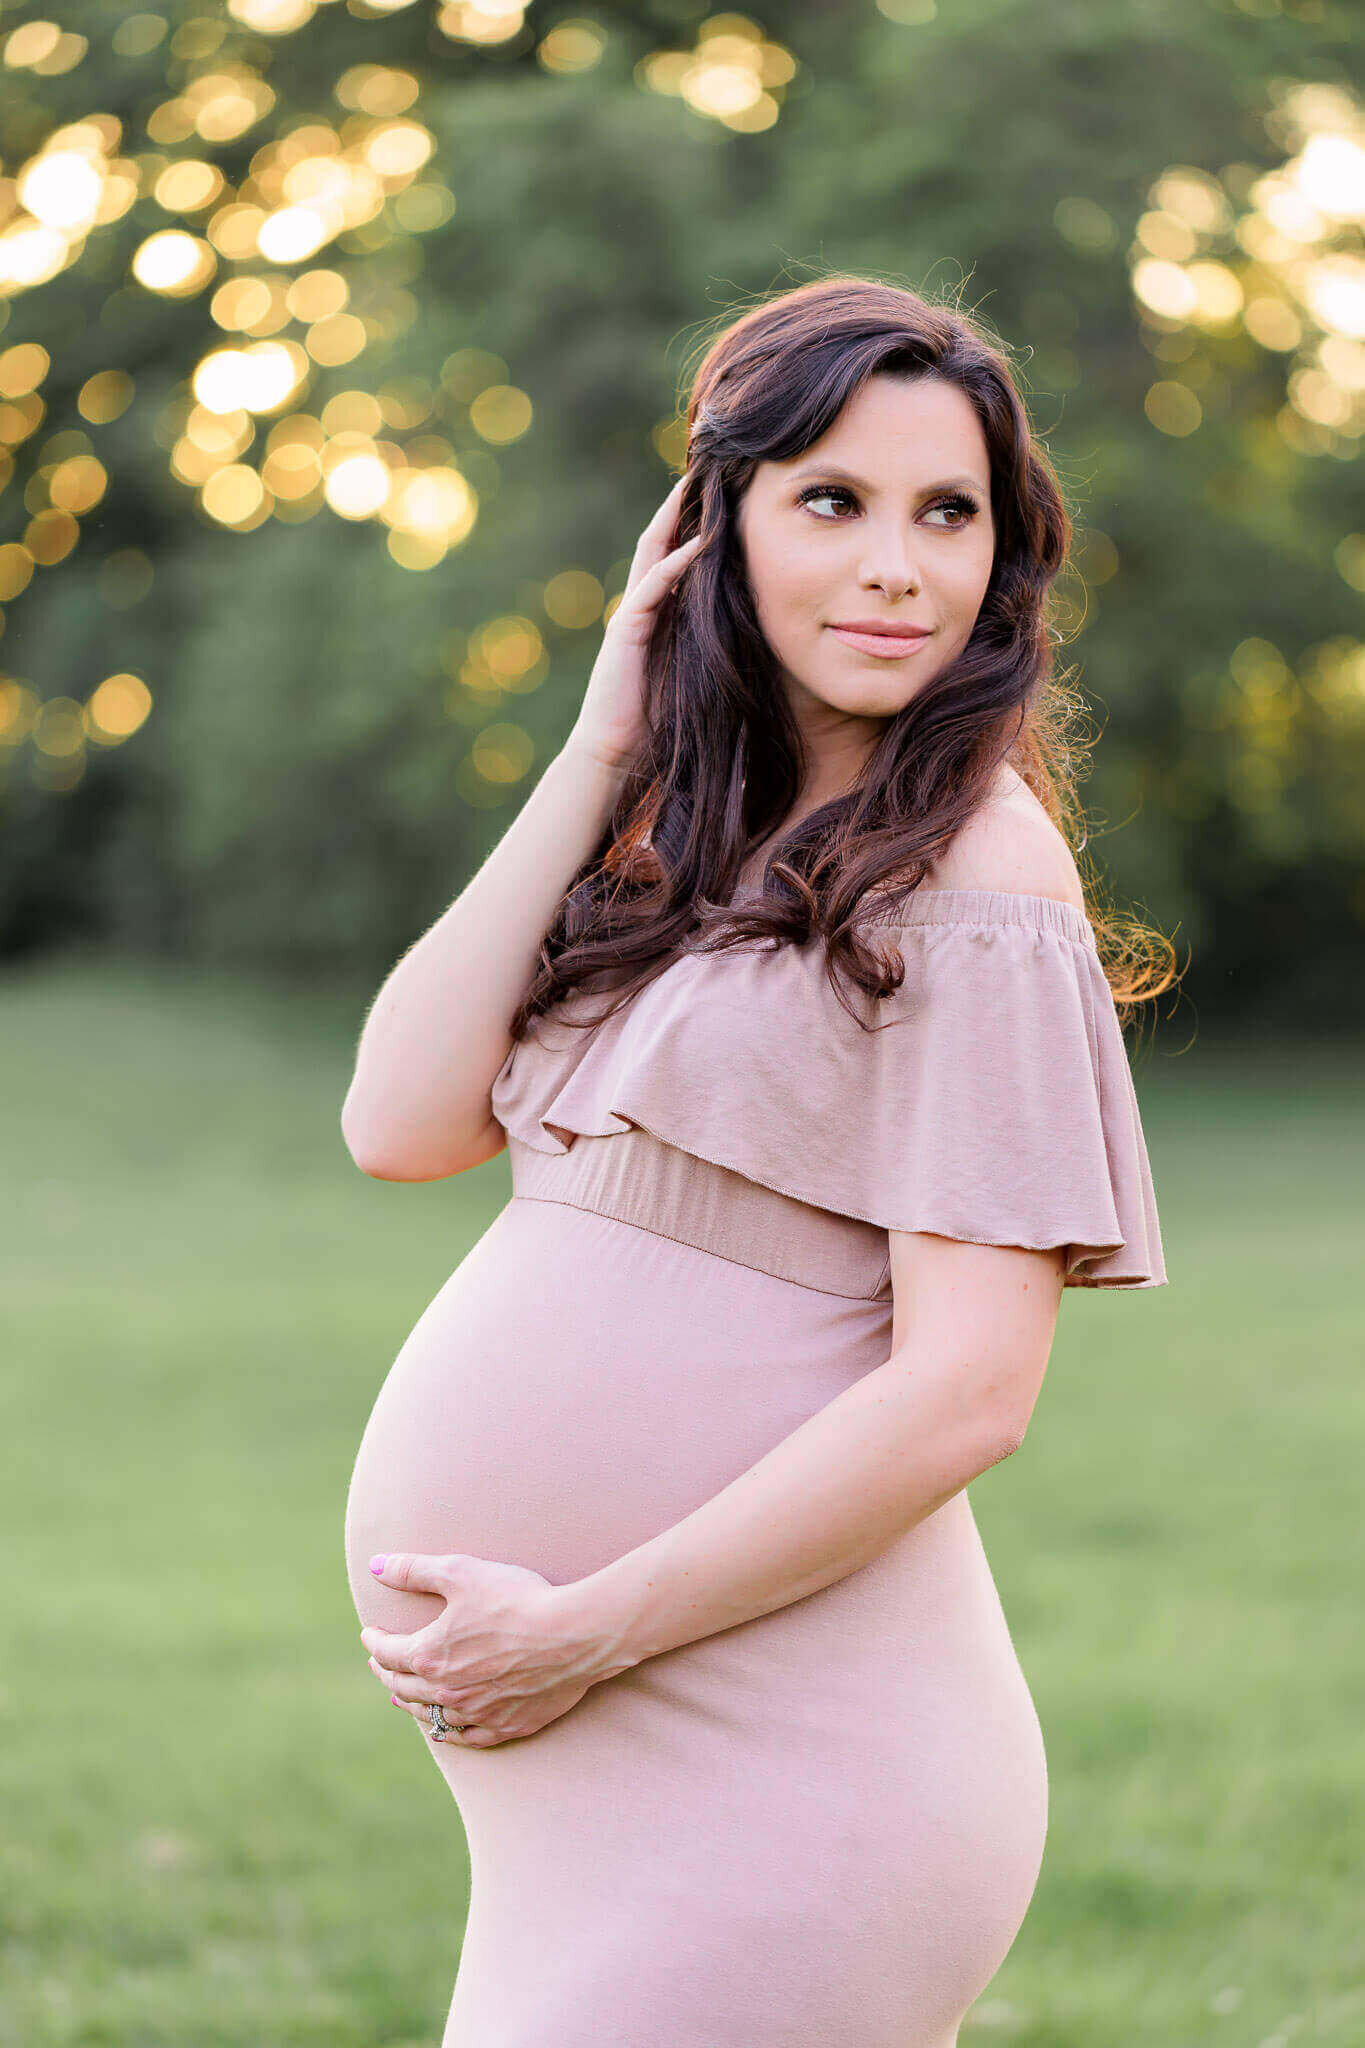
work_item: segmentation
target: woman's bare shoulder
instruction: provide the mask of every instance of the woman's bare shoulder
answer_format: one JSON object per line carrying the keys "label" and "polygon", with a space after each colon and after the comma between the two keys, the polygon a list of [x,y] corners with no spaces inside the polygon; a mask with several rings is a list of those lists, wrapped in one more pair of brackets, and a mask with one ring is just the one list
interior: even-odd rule
{"label": "woman's bare shoulder", "polygon": [[1082,884],[1072,850],[1038,798],[1016,772],[1005,767],[993,794],[962,828],[940,860],[933,865],[920,887],[931,890],[976,889],[1047,896],[1086,909]]}

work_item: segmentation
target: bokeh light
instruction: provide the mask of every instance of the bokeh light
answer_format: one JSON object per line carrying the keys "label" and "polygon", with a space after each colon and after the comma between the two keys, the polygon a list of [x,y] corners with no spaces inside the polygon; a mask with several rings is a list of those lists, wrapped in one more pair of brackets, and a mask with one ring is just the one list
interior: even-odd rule
{"label": "bokeh light", "polygon": [[1140,219],[1129,269],[1154,353],[1173,361],[1179,348],[1189,368],[1154,382],[1146,397],[1146,415],[1161,432],[1182,437],[1197,431],[1206,415],[1199,394],[1211,377],[1210,346],[1245,333],[1264,351],[1285,356],[1285,403],[1274,421],[1281,438],[1301,452],[1354,454],[1365,429],[1365,263],[1359,240],[1365,221],[1365,111],[1339,86],[1280,84],[1273,120],[1291,152],[1280,166],[1245,178],[1240,213],[1223,182],[1197,166],[1173,165],[1152,185],[1149,210]]}
{"label": "bokeh light", "polygon": [[116,745],[127,739],[141,727],[150,712],[152,701],[151,692],[141,677],[129,672],[120,672],[107,677],[96,687],[84,709],[84,730],[89,738],[106,745]]}

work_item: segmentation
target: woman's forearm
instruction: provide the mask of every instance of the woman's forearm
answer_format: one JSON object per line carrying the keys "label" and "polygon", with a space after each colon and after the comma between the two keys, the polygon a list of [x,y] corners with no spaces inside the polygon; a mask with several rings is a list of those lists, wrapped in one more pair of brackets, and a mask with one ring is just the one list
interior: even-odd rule
{"label": "woman's forearm", "polygon": [[601,1641],[607,1676],[674,1647],[772,1611],[840,1580],[872,1559],[1018,1445],[1019,1434],[988,1401],[971,1399],[972,1372],[955,1355],[927,1358],[899,1351],[812,1416],[739,1477],[683,1520],[597,1572],[560,1588],[566,1610]]}
{"label": "woman's forearm", "polygon": [[541,943],[564,892],[602,837],[621,787],[623,770],[610,766],[585,747],[569,743],[551,760],[517,817],[452,904],[399,961],[380,988],[364,1024],[341,1120],[346,1143],[358,1165],[381,1178],[424,1180],[459,1171],[490,1122],[490,1089],[512,1046],[508,1023],[534,973]]}

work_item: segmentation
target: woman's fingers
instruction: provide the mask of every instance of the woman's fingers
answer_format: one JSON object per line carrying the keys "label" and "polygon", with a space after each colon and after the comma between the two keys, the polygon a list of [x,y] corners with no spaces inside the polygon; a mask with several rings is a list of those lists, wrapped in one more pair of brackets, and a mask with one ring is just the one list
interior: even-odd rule
{"label": "woman's fingers", "polygon": [[629,606],[628,617],[637,622],[648,620],[665,593],[687,567],[701,544],[702,536],[698,533],[645,570],[625,594],[612,622]]}
{"label": "woman's fingers", "polygon": [[[410,1692],[406,1693],[393,1688],[400,1682],[396,1674],[387,1674],[371,1660],[372,1667],[383,1682],[391,1683],[390,1702],[421,1722],[430,1731],[430,1710],[433,1700]],[[439,1702],[446,1719],[454,1730],[459,1721],[460,1711],[448,1693]],[[468,1724],[467,1732],[472,1732],[475,1724]]]}
{"label": "woman's fingers", "polygon": [[[451,1733],[439,1737],[443,1741],[451,1740],[473,1747],[497,1746],[504,1738],[494,1731],[473,1723],[460,1726],[453,1710],[444,1715]],[[436,1735],[430,1724],[430,1702],[406,1700],[396,1693],[390,1693],[391,1703],[419,1722],[429,1739],[436,1740]]]}
{"label": "woman's fingers", "polygon": [[430,1682],[420,1679],[410,1672],[381,1665],[371,1656],[370,1667],[378,1679],[388,1687],[391,1696],[399,1699],[405,1704],[415,1704],[424,1710],[437,1699],[445,1711],[453,1712],[458,1703],[452,1693],[433,1689]]}
{"label": "woman's fingers", "polygon": [[679,477],[642,531],[634,551],[624,594],[629,595],[644,576],[660,565],[676,526],[682,492],[688,480],[687,472]]}
{"label": "woman's fingers", "polygon": [[[451,1733],[439,1737],[443,1741],[453,1741],[471,1746],[491,1746],[502,1739],[473,1723],[458,1727],[452,1715],[445,1716]],[[411,1703],[391,1694],[391,1702],[419,1722],[428,1738],[434,1741],[436,1736],[430,1725],[429,1705],[422,1703]]]}
{"label": "woman's fingers", "polygon": [[360,1632],[361,1645],[373,1656],[380,1652],[395,1668],[407,1668],[425,1630],[418,1630],[406,1634],[368,1626]]}
{"label": "woman's fingers", "polygon": [[[429,1738],[436,1739],[430,1724],[430,1708],[433,1702],[428,1692],[422,1695],[413,1689],[424,1683],[410,1674],[386,1669],[371,1656],[368,1663],[376,1676],[389,1687],[391,1703],[417,1720]],[[490,1728],[471,1722],[460,1728],[461,1710],[453,1695],[447,1692],[438,1698],[451,1733],[442,1737],[472,1747],[499,1746],[507,1737]]]}
{"label": "woman's fingers", "polygon": [[398,1696],[405,1701],[415,1701],[419,1698],[421,1682],[412,1673],[381,1664],[372,1656],[368,1662],[375,1675],[390,1691],[391,1697]]}

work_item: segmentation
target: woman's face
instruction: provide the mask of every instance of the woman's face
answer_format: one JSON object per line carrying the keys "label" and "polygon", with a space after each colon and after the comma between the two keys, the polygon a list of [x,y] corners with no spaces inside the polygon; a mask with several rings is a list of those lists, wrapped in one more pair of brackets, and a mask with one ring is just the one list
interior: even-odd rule
{"label": "woman's face", "polygon": [[[877,374],[863,384],[822,438],[790,461],[758,463],[738,510],[737,533],[761,629],[781,666],[798,723],[817,746],[823,736],[844,756],[871,745],[885,720],[899,711],[961,651],[970,635],[989,581],[994,551],[988,448],[976,412],[960,388],[935,376],[906,379]],[[928,631],[905,649],[888,640],[881,655],[841,638],[836,625],[865,622]]]}

